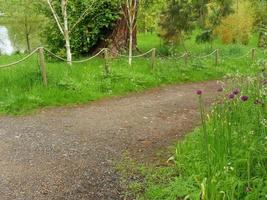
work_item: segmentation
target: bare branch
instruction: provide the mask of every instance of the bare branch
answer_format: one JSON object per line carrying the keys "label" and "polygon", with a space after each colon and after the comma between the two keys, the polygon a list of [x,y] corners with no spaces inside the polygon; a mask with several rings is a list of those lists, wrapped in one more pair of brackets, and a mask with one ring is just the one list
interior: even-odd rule
{"label": "bare branch", "polygon": [[59,20],[59,18],[57,14],[52,5],[50,0],[47,0],[47,2],[50,8],[56,22],[59,28],[59,29],[63,36],[64,36],[64,32],[61,24]]}

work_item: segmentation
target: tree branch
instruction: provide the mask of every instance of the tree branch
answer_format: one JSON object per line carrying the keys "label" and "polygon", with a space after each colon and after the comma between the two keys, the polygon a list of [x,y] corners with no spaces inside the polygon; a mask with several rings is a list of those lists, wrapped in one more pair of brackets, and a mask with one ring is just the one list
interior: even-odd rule
{"label": "tree branch", "polygon": [[57,14],[52,5],[50,0],[47,0],[47,2],[50,8],[56,22],[62,35],[64,36],[64,32],[61,24],[59,20],[59,18]]}

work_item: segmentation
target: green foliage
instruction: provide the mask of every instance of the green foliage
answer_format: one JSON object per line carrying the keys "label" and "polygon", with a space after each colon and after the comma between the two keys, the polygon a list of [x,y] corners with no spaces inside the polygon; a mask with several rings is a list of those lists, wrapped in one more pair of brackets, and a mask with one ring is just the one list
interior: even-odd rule
{"label": "green foliage", "polygon": [[160,19],[160,15],[163,9],[165,9],[167,2],[166,0],[140,0],[139,3],[138,17],[137,21],[138,25],[138,31],[141,32],[157,32],[158,30],[158,24]]}
{"label": "green foliage", "polygon": [[266,13],[267,7],[267,1],[265,0],[252,0],[252,5],[254,9],[255,15],[255,24],[256,28],[258,26],[264,25],[267,26],[267,11]]}
{"label": "green foliage", "polygon": [[235,5],[236,8],[234,13],[224,18],[219,26],[217,26],[214,32],[222,41],[223,42],[227,44],[232,43],[240,42],[246,45],[249,41],[253,30],[254,18],[254,13],[252,9],[252,4],[248,1],[244,0],[239,2],[238,7]]}
{"label": "green foliage", "polygon": [[[141,200],[170,200],[185,199],[196,200],[200,199],[207,200],[225,200],[242,199],[246,200],[265,199],[267,190],[267,123],[266,125],[267,111],[266,107],[267,99],[267,86],[263,81],[266,76],[262,73],[260,77],[249,77],[240,81],[240,77],[236,77],[228,86],[224,88],[223,94],[218,93],[218,98],[226,97],[213,107],[212,111],[208,114],[203,112],[202,118],[202,126],[189,135],[182,141],[177,144],[175,153],[168,161],[174,164],[170,167],[158,167],[146,169],[140,172],[136,170],[136,173],[142,174],[143,178],[140,186],[144,191],[132,196],[137,196]],[[229,99],[227,94],[231,94],[234,88],[240,88],[240,93],[235,95],[234,99]],[[242,95],[247,95],[249,100],[245,101],[240,100]],[[200,95],[200,106],[203,111],[203,97]],[[161,177],[157,175],[164,171]]]}
{"label": "green foliage", "polygon": [[[94,46],[105,39],[105,36],[114,28],[114,24],[120,16],[120,8],[117,0],[100,0],[96,1],[88,0],[75,0],[71,1],[68,1],[68,18],[70,26],[71,47],[73,52],[76,56],[81,55],[87,55]],[[52,51],[60,53],[64,55],[62,51],[65,51],[64,47],[65,43],[54,19],[51,15],[51,11],[45,6],[43,8],[45,15],[49,18],[49,22],[45,28],[43,32],[43,36],[45,39],[45,43],[47,43]],[[72,30],[71,27],[77,22],[80,17],[86,10],[88,10],[83,20]],[[55,3],[55,1],[53,5],[59,14],[60,12],[60,3]]]}
{"label": "green foliage", "polygon": [[195,0],[193,1],[192,1],[196,14],[196,20],[198,20],[199,27],[203,29],[206,27],[206,19],[208,16],[208,5],[210,2],[210,0]]}
{"label": "green foliage", "polygon": [[214,29],[221,23],[222,19],[233,12],[232,4],[233,6],[233,0],[216,0],[212,1],[206,0],[197,0],[188,2],[183,0],[170,0],[167,9],[162,12],[161,20],[159,24],[161,29],[160,32],[161,37],[168,43],[181,43],[197,26],[204,31],[196,38],[197,42],[211,42],[214,38],[212,34]]}
{"label": "green foliage", "polygon": [[160,34],[163,39],[168,43],[179,43],[183,42],[185,35],[191,31],[193,29],[194,25],[195,16],[194,15],[194,8],[192,3],[188,3],[188,1],[186,0],[171,0],[168,5],[166,10],[162,12],[162,16],[159,25],[161,29]]}
{"label": "green foliage", "polygon": [[32,0],[14,0],[10,1],[0,1],[0,13],[5,13],[0,16],[0,23],[4,25],[8,28],[9,32],[9,36],[15,46],[18,50],[22,49],[26,49],[30,52],[32,48],[34,48],[40,45],[40,34],[42,26],[46,23],[46,19],[38,10],[36,5],[36,1]]}
{"label": "green foliage", "polygon": [[205,30],[203,30],[200,34],[196,36],[196,42],[199,43],[212,42],[214,37],[213,35],[213,31],[209,29]]}
{"label": "green foliage", "polygon": [[259,37],[258,46],[263,48],[267,48],[267,11],[266,13],[267,7],[267,1],[265,0],[253,0],[253,6],[255,14],[255,26],[257,31],[259,31]]}
{"label": "green foliage", "polygon": [[[151,57],[134,59],[133,62],[133,68],[129,68],[127,62],[127,58],[110,60],[111,74],[107,76],[104,70],[104,61],[101,57],[85,63],[74,63],[70,68],[67,63],[56,62],[47,59],[47,66],[48,88],[44,87],[41,79],[39,66],[36,55],[29,60],[14,67],[0,70],[0,113],[21,114],[26,113],[41,107],[82,103],[98,99],[105,96],[106,97],[117,95],[122,95],[131,92],[141,91],[145,89],[166,84],[201,81],[220,78],[226,75],[230,76],[237,73],[244,74],[255,74],[260,68],[252,64],[249,57],[244,59],[235,60],[230,57],[237,57],[247,52],[252,46],[235,45],[223,46],[214,43],[214,48],[220,48],[221,56],[219,67],[214,67],[214,56],[200,60],[189,60],[188,66],[185,66],[183,59],[175,59],[176,54],[171,54],[174,56],[165,58],[160,56],[162,52],[158,52],[156,67],[154,71],[151,70]],[[154,35],[144,35],[139,37],[139,48],[143,50],[149,49],[160,46],[160,40]],[[203,44],[196,45],[193,40],[187,40],[187,44],[192,54],[197,55],[201,54],[205,55],[214,50],[208,48]],[[0,62],[4,64],[21,59],[24,55],[16,55],[12,56],[0,56]],[[263,58],[263,54],[258,53],[256,58]],[[177,49],[180,56],[182,47]],[[147,39],[150,38],[150,47]]]}
{"label": "green foliage", "polygon": [[221,23],[222,19],[226,17],[234,12],[233,6],[234,2],[233,0],[215,0],[210,3],[208,7],[209,13],[208,21],[209,25],[208,26],[213,29]]}

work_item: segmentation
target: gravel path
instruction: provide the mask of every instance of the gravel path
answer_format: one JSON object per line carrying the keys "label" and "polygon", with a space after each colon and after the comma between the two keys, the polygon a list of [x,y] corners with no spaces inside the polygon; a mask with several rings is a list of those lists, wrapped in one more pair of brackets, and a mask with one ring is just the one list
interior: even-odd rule
{"label": "gravel path", "polygon": [[112,168],[115,161],[121,158],[124,152],[128,152],[135,158],[143,162],[154,157],[160,148],[166,147],[196,126],[199,121],[197,98],[195,90],[201,88],[205,91],[206,102],[210,103],[216,94],[217,86],[216,81],[202,83],[173,86],[168,86],[138,94],[130,95],[126,97],[108,99],[82,106],[51,109],[46,109],[32,116],[16,117],[0,117],[0,200],[7,200],[103,200],[116,200],[123,199],[119,185],[118,176]]}

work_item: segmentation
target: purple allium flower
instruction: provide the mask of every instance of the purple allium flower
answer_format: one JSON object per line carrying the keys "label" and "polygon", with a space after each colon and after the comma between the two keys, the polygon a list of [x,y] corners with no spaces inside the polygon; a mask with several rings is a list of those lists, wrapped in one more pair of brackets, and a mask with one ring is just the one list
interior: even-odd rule
{"label": "purple allium flower", "polygon": [[238,95],[240,93],[240,89],[237,88],[233,90],[233,94],[236,95]]}
{"label": "purple allium flower", "polygon": [[233,93],[232,93],[228,95],[229,100],[230,99],[234,99],[235,98],[235,94]]}
{"label": "purple allium flower", "polygon": [[221,87],[217,89],[217,92],[223,92],[225,90],[223,89],[225,88]]}
{"label": "purple allium flower", "polygon": [[245,102],[246,101],[248,100],[248,96],[243,95],[243,96],[240,97],[241,100]]}
{"label": "purple allium flower", "polygon": [[202,95],[202,90],[197,90],[196,93],[198,95]]}

